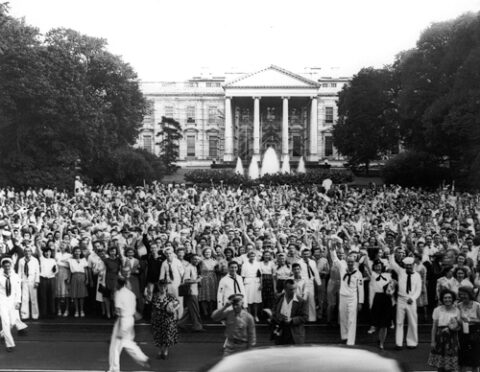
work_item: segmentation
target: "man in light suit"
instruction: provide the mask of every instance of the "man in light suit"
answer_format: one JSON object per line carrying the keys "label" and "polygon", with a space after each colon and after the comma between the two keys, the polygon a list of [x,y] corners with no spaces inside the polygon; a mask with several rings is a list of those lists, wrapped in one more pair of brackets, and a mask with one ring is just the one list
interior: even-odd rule
{"label": "man in light suit", "polygon": [[310,249],[306,248],[302,250],[302,258],[296,262],[300,265],[301,271],[301,276],[305,283],[306,299],[308,306],[308,322],[314,322],[317,320],[317,316],[315,298],[315,285],[319,286],[321,285],[321,281],[317,267],[316,262],[311,258],[311,253]]}
{"label": "man in light suit", "polygon": [[305,341],[305,329],[304,324],[308,318],[307,302],[296,295],[296,285],[293,279],[287,279],[285,282],[284,292],[278,299],[274,310],[272,319],[275,326],[274,335],[276,345],[297,344],[303,344]]}

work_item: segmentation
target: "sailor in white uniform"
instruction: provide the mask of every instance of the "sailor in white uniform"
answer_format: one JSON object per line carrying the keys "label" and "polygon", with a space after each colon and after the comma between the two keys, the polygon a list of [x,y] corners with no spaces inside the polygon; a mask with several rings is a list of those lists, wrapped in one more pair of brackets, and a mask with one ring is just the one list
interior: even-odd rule
{"label": "sailor in white uniform", "polygon": [[395,260],[394,256],[390,255],[390,267],[398,274],[398,294],[396,320],[396,331],[395,340],[397,349],[401,349],[403,345],[404,327],[405,315],[408,320],[408,327],[406,340],[407,348],[413,349],[418,346],[418,321],[416,299],[420,296],[422,288],[422,280],[420,275],[413,269],[414,257],[405,257],[402,261],[406,268],[400,267]]}
{"label": "sailor in white uniform", "polygon": [[357,324],[357,312],[362,310],[364,298],[363,275],[355,267],[355,258],[351,255],[347,256],[346,262],[338,259],[335,248],[331,247],[331,256],[334,264],[338,265],[340,269],[340,276],[339,307],[339,314],[341,338],[348,345],[354,345],[355,341]]}
{"label": "sailor in white uniform", "polygon": [[0,274],[0,314],[2,326],[2,331],[6,346],[7,351],[12,351],[15,346],[11,330],[18,318],[18,310],[20,309],[21,301],[21,282],[19,276],[15,274],[12,268],[13,261],[9,258],[3,258],[1,261],[2,271]]}

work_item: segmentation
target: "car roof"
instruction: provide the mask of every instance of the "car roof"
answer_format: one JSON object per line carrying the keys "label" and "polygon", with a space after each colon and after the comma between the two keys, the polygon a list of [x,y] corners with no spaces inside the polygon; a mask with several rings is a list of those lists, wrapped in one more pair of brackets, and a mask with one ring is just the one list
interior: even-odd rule
{"label": "car roof", "polygon": [[260,348],[234,354],[223,359],[208,371],[211,372],[278,372],[287,371],[310,372],[338,372],[342,371],[357,372],[399,372],[403,370],[396,360],[386,358],[372,352],[365,350],[345,347],[323,346],[311,345],[313,346],[295,346]]}

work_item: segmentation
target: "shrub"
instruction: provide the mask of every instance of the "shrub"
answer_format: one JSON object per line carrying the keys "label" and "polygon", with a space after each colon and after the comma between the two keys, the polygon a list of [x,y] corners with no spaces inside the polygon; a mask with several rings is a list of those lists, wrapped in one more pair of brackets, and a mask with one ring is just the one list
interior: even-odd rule
{"label": "shrub", "polygon": [[31,187],[36,188],[55,187],[59,190],[73,191],[75,176],[75,172],[71,169],[60,167],[49,167],[47,168],[43,168],[26,170],[22,170],[10,172],[4,171],[0,172],[0,187],[11,186],[21,189]]}
{"label": "shrub", "polygon": [[267,175],[256,180],[252,180],[247,177],[235,174],[233,170],[216,170],[207,169],[203,170],[194,170],[190,171],[185,174],[185,180],[190,183],[199,184],[218,184],[222,182],[227,185],[237,185],[242,184],[248,186],[252,186],[261,184],[270,185],[282,185],[287,184],[292,185],[317,184],[321,184],[325,179],[330,178],[335,184],[350,182],[352,181],[352,176],[350,172],[339,171],[317,170],[308,172],[304,174],[281,174]]}
{"label": "shrub", "polygon": [[106,156],[94,165],[88,166],[85,172],[93,181],[96,184],[112,183],[118,185],[142,185],[144,181],[149,183],[155,180],[160,180],[165,174],[165,168],[160,158],[144,150],[127,147],[123,147],[113,151],[110,155]]}
{"label": "shrub", "polygon": [[441,185],[443,181],[450,182],[451,177],[449,169],[444,167],[439,166],[439,162],[433,155],[421,152],[416,152],[411,151],[401,153],[387,161],[382,171],[382,176],[386,184],[396,184],[408,187],[416,187],[433,188]]}

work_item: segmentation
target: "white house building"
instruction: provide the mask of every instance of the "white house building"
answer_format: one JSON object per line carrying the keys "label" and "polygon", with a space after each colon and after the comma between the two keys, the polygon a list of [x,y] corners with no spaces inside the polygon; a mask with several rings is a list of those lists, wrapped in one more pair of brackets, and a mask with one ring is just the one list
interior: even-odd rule
{"label": "white house building", "polygon": [[282,158],[288,154],[291,161],[296,161],[303,155],[307,161],[315,162],[336,158],[336,153],[332,141],[331,130],[337,119],[337,96],[342,87],[349,82],[349,78],[343,77],[337,78],[321,77],[313,71],[297,74],[273,65],[262,70],[246,74],[227,74],[231,77],[204,76],[195,77],[185,82],[142,82],[141,87],[149,105],[149,112],[144,121],[137,145],[157,154],[160,150],[157,144],[160,140],[158,134],[161,130],[160,123],[162,116],[171,117],[179,122],[183,131],[183,138],[180,142],[180,158],[178,164],[184,167],[197,166],[208,166],[213,162],[232,162],[238,157],[247,161],[254,157],[259,159],[268,147],[273,147]]}

